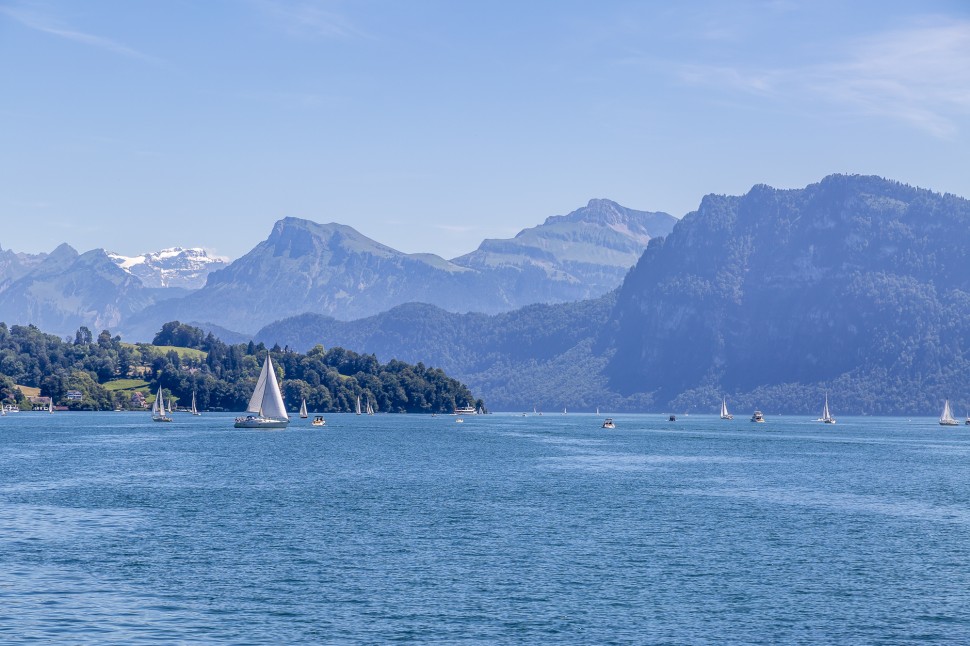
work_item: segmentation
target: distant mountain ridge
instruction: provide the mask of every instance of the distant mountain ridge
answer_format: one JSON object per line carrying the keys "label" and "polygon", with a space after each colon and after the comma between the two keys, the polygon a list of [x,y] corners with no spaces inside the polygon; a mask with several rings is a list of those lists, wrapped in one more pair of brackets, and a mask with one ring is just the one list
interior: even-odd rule
{"label": "distant mountain ridge", "polygon": [[743,196],[707,195],[698,210],[684,217],[666,237],[651,240],[645,253],[614,295],[586,302],[533,306],[500,315],[451,314],[425,306],[407,305],[361,321],[345,322],[310,316],[280,321],[257,332],[257,339],[300,347],[310,343],[336,344],[377,353],[383,359],[420,355],[422,361],[448,369],[487,399],[494,410],[525,410],[535,405],[590,409],[717,412],[723,395],[737,414],[757,409],[819,415],[826,390],[835,414],[938,414],[945,397],[957,411],[970,408],[970,276],[965,265],[970,242],[970,201],[870,176],[833,175],[802,189],[781,190],[758,184]]}
{"label": "distant mountain ridge", "polygon": [[477,251],[450,261],[432,254],[406,254],[364,236],[350,226],[335,223],[321,224],[291,216],[277,222],[268,238],[225,268],[211,273],[205,287],[185,297],[151,306],[124,324],[125,338],[146,338],[164,322],[175,318],[250,333],[275,320],[310,312],[347,320],[369,316],[407,302],[425,302],[451,311],[496,313],[539,302],[563,302],[598,296],[616,287],[652,237],[668,233],[676,219],[667,214],[635,211],[605,200],[592,200],[588,206],[523,232],[512,240],[485,240]]}

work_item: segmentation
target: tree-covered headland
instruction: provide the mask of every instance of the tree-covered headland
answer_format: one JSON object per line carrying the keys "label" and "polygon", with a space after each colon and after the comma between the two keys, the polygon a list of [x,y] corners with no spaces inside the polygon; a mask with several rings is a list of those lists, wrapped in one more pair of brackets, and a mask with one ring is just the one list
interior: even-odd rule
{"label": "tree-covered headland", "polygon": [[160,386],[168,403],[187,408],[195,392],[199,409],[240,411],[246,408],[267,351],[272,356],[287,407],[295,412],[305,397],[309,411],[326,412],[353,412],[358,396],[379,412],[410,413],[449,413],[457,406],[484,406],[465,385],[447,376],[442,370],[393,360],[382,364],[372,355],[317,345],[304,354],[275,346],[267,349],[263,343],[230,345],[200,329],[175,321],[165,324],[150,344],[129,344],[103,330],[96,338],[88,328],[82,326],[71,339],[44,333],[33,325],[8,327],[0,322],[0,402],[29,410],[31,403],[21,386],[40,390],[40,397],[52,397],[55,405],[77,410],[140,409],[151,403]]}

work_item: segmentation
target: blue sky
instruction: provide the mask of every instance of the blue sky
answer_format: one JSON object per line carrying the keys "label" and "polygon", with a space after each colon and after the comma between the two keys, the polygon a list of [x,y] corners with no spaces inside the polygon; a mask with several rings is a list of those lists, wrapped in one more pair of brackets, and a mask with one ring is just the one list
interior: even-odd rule
{"label": "blue sky", "polygon": [[504,237],[603,196],[630,207],[684,215],[707,193],[741,194],[757,183],[799,188],[834,172],[875,174],[942,192],[970,196],[970,3],[953,1],[595,2],[549,1],[522,2],[237,0],[0,1],[0,246],[19,251],[48,251],[64,240],[82,251],[99,246],[130,255],[176,245],[201,246],[234,258],[266,238],[275,220],[287,216],[345,223],[398,250],[456,256],[472,250],[485,237]]}

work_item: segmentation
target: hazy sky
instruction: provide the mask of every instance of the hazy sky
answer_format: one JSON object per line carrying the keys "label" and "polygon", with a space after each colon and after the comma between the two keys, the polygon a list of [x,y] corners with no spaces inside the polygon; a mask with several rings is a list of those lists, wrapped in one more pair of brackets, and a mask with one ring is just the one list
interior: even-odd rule
{"label": "hazy sky", "polygon": [[405,252],[430,251],[450,258],[473,250],[484,237],[504,237],[602,196],[639,209],[686,214],[708,193],[742,194],[756,183],[798,188],[835,172],[873,174],[970,198],[970,1],[631,2],[392,0],[319,1],[245,0],[0,1],[0,246],[20,251],[48,251],[64,240],[82,251],[99,246],[130,255],[176,245],[204,247],[237,258],[267,236],[276,220],[285,216],[341,222]]}

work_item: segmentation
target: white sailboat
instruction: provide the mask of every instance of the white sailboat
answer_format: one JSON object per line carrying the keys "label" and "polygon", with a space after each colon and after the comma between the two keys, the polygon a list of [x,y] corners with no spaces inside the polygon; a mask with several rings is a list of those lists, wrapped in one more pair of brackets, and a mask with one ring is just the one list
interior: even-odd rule
{"label": "white sailboat", "polygon": [[308,419],[308,413],[306,405],[306,401],[304,397],[301,403],[301,405],[299,414],[300,418],[304,419]]}
{"label": "white sailboat", "polygon": [[376,413],[375,412],[368,398],[366,405],[366,414],[369,415],[373,415]]}
{"label": "white sailboat", "polygon": [[944,408],[938,423],[943,426],[954,426],[958,425],[957,420],[952,415],[948,400],[945,400]]}
{"label": "white sailboat", "polygon": [[282,396],[270,356],[267,354],[253,394],[247,407],[247,416],[236,418],[234,426],[238,428],[286,428],[289,422]]}
{"label": "white sailboat", "polygon": [[190,409],[191,414],[197,416],[202,414],[197,410],[196,400],[196,396],[195,391],[193,391],[192,398],[191,407],[191,411]]}
{"label": "white sailboat", "polygon": [[829,424],[835,424],[836,420],[831,414],[829,408],[827,397],[827,393],[826,392],[824,403],[822,415],[817,421]]}
{"label": "white sailboat", "polygon": [[160,385],[152,409],[152,420],[156,422],[171,422],[172,418],[166,414],[164,399]]}
{"label": "white sailboat", "polygon": [[53,414],[54,410],[53,401],[53,397],[50,397],[49,400],[48,412],[49,414]]}
{"label": "white sailboat", "polygon": [[726,404],[726,398],[722,398],[722,404],[720,416],[721,420],[733,420],[733,415],[729,413]]}
{"label": "white sailboat", "polygon": [[362,414],[361,403],[360,396],[357,396],[356,402],[356,406],[355,411],[358,416]]}

